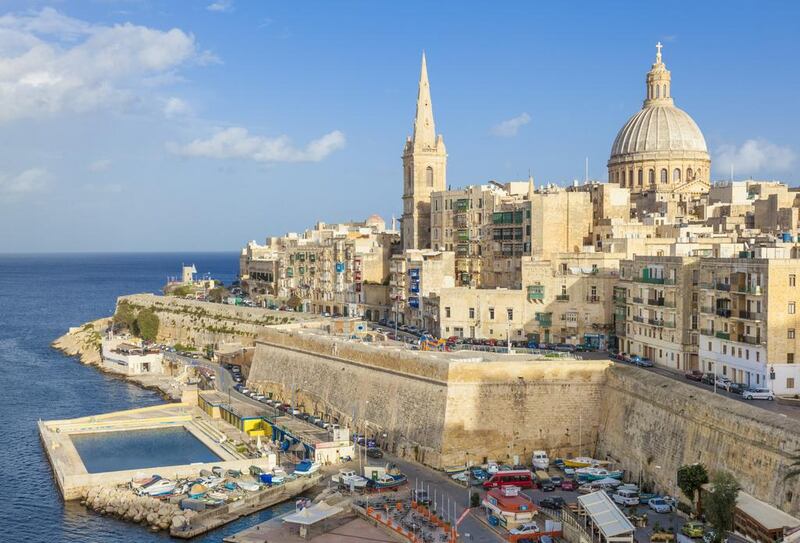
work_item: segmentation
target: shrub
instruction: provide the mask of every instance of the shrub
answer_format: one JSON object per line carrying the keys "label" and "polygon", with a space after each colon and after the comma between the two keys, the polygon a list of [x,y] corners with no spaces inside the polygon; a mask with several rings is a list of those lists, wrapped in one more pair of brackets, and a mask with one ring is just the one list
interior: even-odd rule
{"label": "shrub", "polygon": [[157,337],[160,323],[157,315],[152,311],[154,310],[148,308],[140,311],[136,318],[135,327],[138,332],[138,336],[147,341],[155,341]]}

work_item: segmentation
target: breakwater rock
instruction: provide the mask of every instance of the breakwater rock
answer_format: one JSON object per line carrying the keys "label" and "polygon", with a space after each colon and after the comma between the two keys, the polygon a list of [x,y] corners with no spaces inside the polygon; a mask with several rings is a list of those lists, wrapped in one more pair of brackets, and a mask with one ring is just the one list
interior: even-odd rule
{"label": "breakwater rock", "polygon": [[197,513],[193,511],[180,509],[178,505],[147,496],[139,496],[129,489],[122,487],[96,487],[89,490],[82,499],[81,503],[90,509],[103,515],[113,516],[120,519],[148,526],[154,531],[174,529],[180,529],[187,525]]}

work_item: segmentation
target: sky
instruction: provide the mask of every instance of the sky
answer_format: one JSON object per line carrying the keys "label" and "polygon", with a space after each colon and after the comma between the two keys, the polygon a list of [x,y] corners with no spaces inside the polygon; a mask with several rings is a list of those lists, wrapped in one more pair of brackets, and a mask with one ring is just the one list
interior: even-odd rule
{"label": "sky", "polygon": [[161,251],[236,251],[248,241],[312,227],[316,221],[335,222],[401,214],[401,152],[412,127],[422,50],[426,53],[437,133],[443,133],[448,152],[448,184],[452,186],[525,179],[531,170],[538,183],[566,183],[583,178],[586,157],[591,178],[605,181],[607,156],[617,131],[642,105],[645,75],[654,59],[656,42],[663,42],[663,60],[671,71],[674,103],[692,116],[706,136],[715,179],[756,177],[798,184],[800,65],[797,38],[800,33],[800,2],[416,2],[278,2],[233,0],[173,1],[137,0],[3,1],[0,12],[0,252]]}

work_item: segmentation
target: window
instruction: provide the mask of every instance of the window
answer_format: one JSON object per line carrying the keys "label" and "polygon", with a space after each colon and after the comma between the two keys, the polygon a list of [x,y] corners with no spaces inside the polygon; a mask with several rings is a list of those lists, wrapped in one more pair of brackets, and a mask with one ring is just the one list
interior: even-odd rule
{"label": "window", "polygon": [[668,173],[667,169],[662,169],[660,175],[660,180],[662,184],[664,184],[668,183]]}
{"label": "window", "polygon": [[507,317],[509,321],[512,321],[513,319],[513,308],[507,308]]}
{"label": "window", "polygon": [[640,169],[638,171],[638,185],[641,186],[643,185],[643,171],[644,170]]}
{"label": "window", "polygon": [[728,345],[724,344],[722,346],[722,354],[727,354],[727,346]]}
{"label": "window", "polygon": [[787,376],[786,383],[786,388],[789,389],[794,388],[795,384],[795,382],[794,378],[788,377]]}
{"label": "window", "polygon": [[686,173],[686,175],[687,181],[692,179],[693,177],[693,172],[691,168],[687,168]]}
{"label": "window", "polygon": [[449,307],[445,307],[445,314],[446,318],[450,318],[451,316],[451,308]]}
{"label": "window", "polygon": [[426,170],[426,182],[428,187],[432,187],[433,185],[434,177],[433,172],[433,168],[429,165]]}
{"label": "window", "polygon": [[712,342],[708,342],[708,350],[709,352],[713,351],[712,346]]}
{"label": "window", "polygon": [[492,320],[494,320],[495,316],[495,309],[493,308],[489,308],[489,318]]}
{"label": "window", "polygon": [[794,274],[790,274],[789,277],[789,286],[791,287],[795,287],[796,285],[796,275]]}
{"label": "window", "polygon": [[787,332],[787,339],[795,339],[795,329],[788,329]]}
{"label": "window", "polygon": [[652,185],[653,184],[655,184],[655,171],[652,169],[650,169],[648,173],[648,183]]}
{"label": "window", "polygon": [[789,302],[788,307],[788,313],[790,314],[794,314],[796,313],[796,309],[795,302]]}
{"label": "window", "polygon": [[681,170],[677,168],[676,167],[673,171],[673,183],[678,182],[681,180]]}
{"label": "window", "polygon": [[789,364],[793,364],[794,362],[794,353],[787,353],[787,363]]}

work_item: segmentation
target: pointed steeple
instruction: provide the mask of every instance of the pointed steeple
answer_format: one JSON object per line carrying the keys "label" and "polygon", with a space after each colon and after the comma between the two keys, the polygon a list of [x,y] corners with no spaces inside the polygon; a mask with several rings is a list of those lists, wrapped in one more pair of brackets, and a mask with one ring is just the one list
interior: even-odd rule
{"label": "pointed steeple", "polygon": [[535,193],[535,185],[534,178],[530,172],[529,170],[528,187],[528,200],[532,200]]}
{"label": "pointed steeple", "polygon": [[413,141],[415,147],[434,147],[436,142],[435,128],[434,124],[430,91],[427,70],[425,53],[423,51],[417,102],[416,113],[414,124]]}

